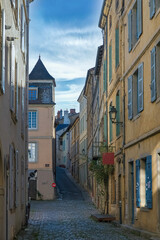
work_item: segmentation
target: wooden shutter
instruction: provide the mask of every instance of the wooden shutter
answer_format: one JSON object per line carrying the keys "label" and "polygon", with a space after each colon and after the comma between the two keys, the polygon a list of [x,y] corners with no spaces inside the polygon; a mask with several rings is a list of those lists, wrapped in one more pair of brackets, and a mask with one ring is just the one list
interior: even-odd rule
{"label": "wooden shutter", "polygon": [[[119,90],[116,96],[116,108],[117,112],[116,119],[117,122],[120,122],[120,99]],[[117,137],[120,133],[120,124],[116,124],[116,135]]]}
{"label": "wooden shutter", "polygon": [[19,160],[18,155],[18,151],[16,151],[16,196],[15,200],[16,206],[17,207],[19,203],[19,195],[18,197],[19,193],[19,161],[18,163]]}
{"label": "wooden shutter", "polygon": [[154,47],[151,51],[151,102],[155,101],[156,99],[156,47]]}
{"label": "wooden shutter", "polygon": [[107,78],[106,73],[107,75],[106,70],[106,60],[104,60],[103,69],[103,87],[104,93],[106,91],[107,83]]}
{"label": "wooden shutter", "polygon": [[13,41],[10,46],[10,52],[11,50],[10,59],[10,107],[12,111],[14,110],[14,106],[15,106],[14,102],[15,98],[15,49]]}
{"label": "wooden shutter", "polygon": [[143,63],[141,63],[138,67],[138,112],[141,112],[143,109]]}
{"label": "wooden shutter", "polygon": [[12,209],[13,209],[14,205],[14,196],[13,198],[14,194],[14,163],[13,165],[14,157],[13,147],[14,146],[10,145],[10,149],[9,150],[10,154],[9,158],[10,156],[10,161],[9,176],[9,208]]}
{"label": "wooden shutter", "polygon": [[22,4],[21,6],[21,48],[24,53],[24,8]]}
{"label": "wooden shutter", "polygon": [[[112,120],[110,118],[110,125],[109,123],[110,131],[110,143],[112,141],[113,137],[113,131]],[[112,104],[111,102],[110,106],[110,110],[111,110]]]}
{"label": "wooden shutter", "polygon": [[19,74],[18,63],[16,63],[15,68],[16,74],[15,72],[15,77],[16,77],[15,81],[16,85],[15,83],[16,90],[15,88],[16,92],[15,96],[16,94],[15,102],[16,100],[15,108],[16,106],[16,119],[18,119],[18,82],[19,84],[18,79],[19,76],[17,75]]}
{"label": "wooden shutter", "polygon": [[133,110],[132,112],[133,107],[132,96],[133,95],[132,90],[132,77],[133,79],[132,74],[128,79],[128,119],[132,119],[133,115]]}
{"label": "wooden shutter", "polygon": [[11,2],[14,8],[15,8],[15,0],[11,0]]}
{"label": "wooden shutter", "polygon": [[142,18],[142,0],[137,0],[137,40],[139,38],[142,33],[142,21],[143,23]]}
{"label": "wooden shutter", "polygon": [[104,140],[107,141],[107,117],[105,112],[104,117]]}
{"label": "wooden shutter", "polygon": [[156,8],[155,1],[156,0],[150,0],[150,19],[152,19],[155,13]]}
{"label": "wooden shutter", "polygon": [[1,52],[2,50],[1,55],[1,79],[0,83],[2,92],[5,93],[5,11],[3,8],[2,13],[2,26],[1,24],[2,28],[2,41],[1,45],[2,43],[1,48],[2,49]]}
{"label": "wooden shutter", "polygon": [[16,8],[17,6],[16,12],[17,10],[17,26],[19,26],[19,0],[17,0],[17,5]]}
{"label": "wooden shutter", "polygon": [[146,200],[147,206],[148,208],[152,208],[152,156],[147,156],[146,161]]}
{"label": "wooden shutter", "polygon": [[111,82],[112,76],[112,42],[109,47],[109,82]]}
{"label": "wooden shutter", "polygon": [[140,159],[136,160],[136,206],[139,207],[140,207],[140,160],[138,160]]}
{"label": "wooden shutter", "polygon": [[128,16],[128,47],[129,53],[131,51],[132,47],[132,10],[130,10]]}
{"label": "wooden shutter", "polygon": [[119,27],[115,29],[115,61],[116,69],[119,64]]}

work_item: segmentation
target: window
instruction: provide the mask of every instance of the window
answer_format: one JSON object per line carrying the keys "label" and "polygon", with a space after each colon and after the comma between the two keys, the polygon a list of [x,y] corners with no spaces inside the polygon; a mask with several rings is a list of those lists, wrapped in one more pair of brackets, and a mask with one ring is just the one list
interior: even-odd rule
{"label": "window", "polygon": [[24,87],[22,85],[22,80],[21,82],[21,135],[24,136],[24,108],[25,94]]}
{"label": "window", "polygon": [[35,88],[29,88],[29,100],[36,100],[37,98],[37,89]]}
{"label": "window", "polygon": [[10,46],[10,108],[13,112],[15,108],[15,48],[13,42],[12,42]]}
{"label": "window", "polygon": [[128,119],[130,119],[130,120],[139,113],[143,110],[143,63],[141,63],[138,67],[138,68],[134,73],[134,74],[129,77],[128,80]]}
{"label": "window", "polygon": [[14,149],[12,145],[10,145],[10,157],[9,155],[10,160],[10,164],[9,177],[9,208],[12,209],[14,208],[14,184],[15,186],[14,177]]}
{"label": "window", "polygon": [[152,156],[148,156],[145,158],[136,160],[136,206],[139,207],[143,207],[152,208]]}
{"label": "window", "polygon": [[118,26],[115,30],[115,67],[117,68],[119,64],[119,28]]}
{"label": "window", "polygon": [[113,173],[111,176],[111,202],[112,204],[116,204],[116,183],[115,176]]}
{"label": "window", "polygon": [[109,48],[109,82],[111,82],[112,78],[112,43],[111,41]]}
{"label": "window", "polygon": [[29,143],[28,146],[28,161],[29,163],[33,163],[37,162],[37,143]]}
{"label": "window", "polygon": [[156,12],[160,7],[160,1],[158,0],[150,0],[150,19],[152,19]]}
{"label": "window", "polygon": [[29,111],[28,118],[28,123],[29,121],[28,125],[29,123],[29,129],[37,129],[37,111]]}
{"label": "window", "polygon": [[[110,143],[113,139],[113,132],[112,127],[113,129],[112,124],[112,120],[110,119],[109,129],[110,127],[109,131],[110,133]],[[108,110],[111,110],[112,105],[112,101],[110,104],[110,109]]]}
{"label": "window", "polygon": [[119,4],[119,0],[116,0],[115,6],[116,12],[118,10]]}
{"label": "window", "polygon": [[128,17],[128,44],[129,52],[130,52],[137,41],[140,37],[142,33],[142,0],[136,0],[136,1],[133,7],[129,12]]}
{"label": "window", "polygon": [[109,29],[111,29],[112,25],[112,15],[110,15],[109,18]]}
{"label": "window", "polygon": [[159,72],[160,64],[160,41],[151,51],[151,86],[150,84],[151,92],[151,102],[154,102],[157,98],[158,97],[159,99],[160,95],[160,70]]}
{"label": "window", "polygon": [[106,72],[107,68],[106,60],[104,58],[103,69],[103,91],[105,92],[107,89],[107,70]]}
{"label": "window", "polygon": [[0,82],[0,88],[2,93],[5,93],[5,13],[4,9],[2,9],[1,14],[1,35],[2,33],[1,38],[1,71],[0,75],[1,73]]}
{"label": "window", "polygon": [[24,7],[25,6],[21,5],[21,34],[20,32],[21,36],[20,39],[21,49],[23,53],[25,52],[26,44],[26,31],[25,27],[26,29],[25,16],[24,11]]}
{"label": "window", "polygon": [[[120,94],[118,90],[116,97],[116,107],[117,113],[116,118],[116,122],[120,122]],[[120,124],[116,124],[116,136],[119,136],[120,132]]]}

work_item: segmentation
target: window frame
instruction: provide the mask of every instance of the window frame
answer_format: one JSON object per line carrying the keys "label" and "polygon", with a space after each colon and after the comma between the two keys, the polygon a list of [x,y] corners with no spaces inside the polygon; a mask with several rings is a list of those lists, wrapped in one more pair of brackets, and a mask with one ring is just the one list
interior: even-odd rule
{"label": "window frame", "polygon": [[[37,163],[38,161],[38,143],[36,142],[28,142],[28,161],[29,165],[31,163]],[[31,159],[33,154],[32,153],[33,148],[32,147],[33,143],[35,146],[35,150],[34,148],[35,152],[34,154],[35,156],[35,160],[33,161],[29,161],[30,157],[29,159],[29,146],[31,143]]]}
{"label": "window frame", "polygon": [[[28,115],[28,129],[31,130],[37,130],[38,128],[38,111],[36,110],[30,110],[29,108]],[[32,127],[32,113],[36,113],[36,127]],[[29,113],[31,113],[31,128],[29,125]]]}
{"label": "window frame", "polygon": [[[38,88],[36,87],[29,87],[28,92],[28,98],[30,101],[35,100],[39,99],[38,98]],[[31,98],[30,100],[30,91],[36,91],[36,98],[34,99]]]}

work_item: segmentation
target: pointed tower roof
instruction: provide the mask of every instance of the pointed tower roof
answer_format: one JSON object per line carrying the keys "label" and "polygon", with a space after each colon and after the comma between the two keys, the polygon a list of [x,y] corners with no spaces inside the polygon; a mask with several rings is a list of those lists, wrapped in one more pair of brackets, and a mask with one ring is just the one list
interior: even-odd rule
{"label": "pointed tower roof", "polygon": [[33,69],[29,75],[29,80],[53,80],[54,84],[55,85],[56,85],[55,83],[55,79],[49,74],[46,68],[41,60],[40,55],[39,58],[36,64]]}

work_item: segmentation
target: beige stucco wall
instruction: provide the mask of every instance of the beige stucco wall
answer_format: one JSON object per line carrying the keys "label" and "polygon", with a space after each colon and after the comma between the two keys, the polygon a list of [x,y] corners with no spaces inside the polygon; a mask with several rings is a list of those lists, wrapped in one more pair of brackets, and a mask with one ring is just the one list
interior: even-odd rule
{"label": "beige stucco wall", "polygon": [[[20,47],[20,32],[21,20],[19,27],[16,27],[15,22],[14,15],[10,0],[2,0],[0,3],[0,11],[5,8],[5,25],[12,27],[8,30],[5,30],[6,37],[16,37],[17,39],[13,41],[15,48],[15,59],[18,64],[18,96],[19,94],[18,103],[18,121],[15,122],[15,119],[11,117],[10,106],[10,51],[10,42],[6,40],[6,58],[5,65],[6,63],[5,90],[5,94],[0,94],[0,133],[0,150],[2,154],[2,159],[0,156],[0,174],[3,178],[3,181],[0,181],[0,238],[4,240],[6,239],[6,229],[8,226],[8,238],[9,240],[13,239],[13,237],[20,229],[25,222],[25,211],[27,200],[27,156],[27,152],[25,148],[27,140],[27,135],[26,128],[27,124],[26,113],[27,108],[26,99],[27,90],[26,87],[26,60],[24,60],[24,57]],[[18,197],[19,203],[18,207],[12,210],[8,210],[8,224],[6,221],[6,208],[9,206],[6,206],[6,202],[7,190],[9,192],[9,175],[7,178],[6,174],[7,168],[9,169],[8,160],[9,162],[9,148],[10,144],[13,144],[15,150],[18,150],[19,160],[19,173],[18,180],[19,186]],[[25,90],[25,94],[24,105],[25,103],[24,122],[23,120],[25,132],[22,137],[21,132],[22,121],[21,123],[22,109],[22,86]],[[22,203],[21,198],[21,188],[22,180],[21,163],[22,157],[25,161],[24,168],[24,196],[25,200],[23,205]],[[21,0],[19,2],[19,11],[20,7],[24,2]],[[8,185],[6,180],[8,177]]]}
{"label": "beige stucco wall", "polygon": [[[53,174],[52,167],[53,169],[53,154],[54,154],[52,150],[52,140],[55,136],[54,125],[54,108],[51,106],[43,105],[37,106],[39,105],[33,105],[29,104],[29,110],[35,110],[38,112],[37,119],[37,129],[35,130],[29,130],[29,142],[33,142],[37,143],[37,161],[34,163],[29,163],[29,167],[30,171],[32,169],[37,170],[37,189],[42,196],[43,194],[42,199],[45,200],[50,200],[54,198],[55,196],[54,191],[54,187],[53,189],[52,184],[55,180]],[[49,164],[49,166],[45,166],[45,164]]]}

